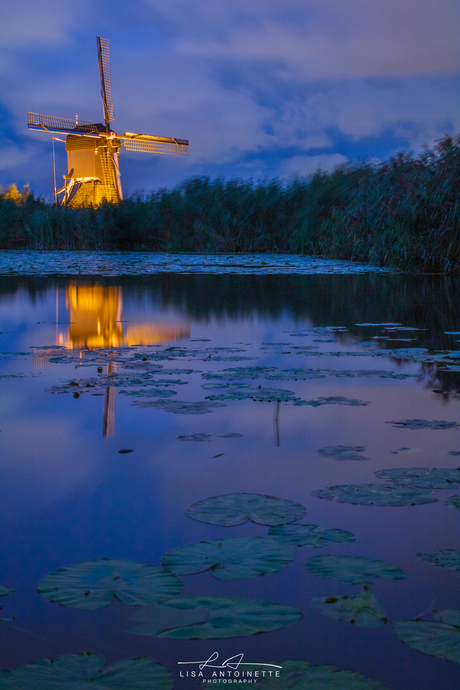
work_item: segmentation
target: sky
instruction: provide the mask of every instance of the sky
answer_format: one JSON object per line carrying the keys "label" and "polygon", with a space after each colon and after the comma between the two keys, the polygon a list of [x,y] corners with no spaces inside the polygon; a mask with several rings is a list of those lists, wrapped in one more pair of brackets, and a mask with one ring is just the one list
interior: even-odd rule
{"label": "sky", "polygon": [[[287,181],[355,161],[379,162],[401,151],[421,152],[445,134],[460,134],[460,5],[457,0],[235,0],[82,0],[78,4],[52,0],[3,0],[0,30],[0,185],[28,185],[36,195],[52,201],[53,179],[52,135],[27,130],[27,111],[51,115],[96,122],[103,121],[95,36],[110,39],[112,86],[116,133],[127,131],[190,139],[190,157],[121,151],[120,162],[124,195],[175,186],[192,177],[203,176],[260,180],[279,178]],[[67,172],[64,143],[55,142],[57,184]]]}

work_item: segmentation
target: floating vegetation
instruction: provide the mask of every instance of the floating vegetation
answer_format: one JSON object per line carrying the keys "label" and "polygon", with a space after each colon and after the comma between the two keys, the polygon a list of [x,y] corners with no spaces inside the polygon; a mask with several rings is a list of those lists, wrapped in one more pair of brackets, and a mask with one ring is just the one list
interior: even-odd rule
{"label": "floating vegetation", "polygon": [[208,597],[199,597],[177,598],[168,601],[161,609],[178,609],[183,616],[182,625],[177,615],[168,622],[166,612],[161,612],[162,621],[158,622],[158,614],[160,607],[155,607],[155,610],[145,610],[136,614],[134,618],[148,621],[127,631],[132,634],[181,639],[214,639],[247,636],[282,628],[295,623],[302,618],[302,613],[296,609],[268,601],[255,599]]}
{"label": "floating vegetation", "polygon": [[370,377],[374,376],[385,379],[390,379],[405,380],[411,378],[415,378],[419,379],[424,377],[421,374],[397,373],[391,370],[338,370],[330,373],[334,375],[334,376],[344,378],[342,377],[353,378]]}
{"label": "floating vegetation", "polygon": [[276,371],[277,367],[265,367],[255,366],[253,367],[242,367],[228,368],[216,373],[214,372],[203,373],[202,378],[209,380],[233,381],[246,380],[252,380],[262,378],[267,378],[267,375]]}
{"label": "floating vegetation", "polygon": [[250,388],[250,383],[234,382],[212,382],[201,385],[201,388],[205,390],[216,390],[237,391]]}
{"label": "floating vegetation", "polygon": [[258,402],[270,402],[274,401],[283,402],[290,402],[299,400],[292,391],[280,389],[266,388],[250,388],[238,389],[240,388],[228,390],[222,394],[206,396],[206,400],[236,400],[251,399]]}
{"label": "floating vegetation", "polygon": [[295,368],[285,369],[278,373],[268,374],[264,377],[268,380],[310,380],[323,378],[327,375],[321,372],[326,370]]}
{"label": "floating vegetation", "polygon": [[308,546],[316,548],[322,548],[328,545],[332,542],[337,543],[351,543],[355,541],[354,535],[347,531],[339,529],[325,529],[313,524],[281,524],[270,528],[268,534],[278,541],[295,546]]}
{"label": "floating vegetation", "polygon": [[460,487],[460,468],[455,469],[443,468],[394,468],[376,471],[375,474],[378,478],[403,486],[431,489],[456,489]]}
{"label": "floating vegetation", "polygon": [[361,674],[350,670],[339,670],[330,665],[318,666],[311,666],[307,661],[282,661],[282,686],[277,678],[264,678],[258,679],[258,685],[264,690],[273,690],[282,688],[286,690],[389,690],[387,685],[367,678]]}
{"label": "floating vegetation", "polygon": [[231,433],[224,434],[220,434],[216,435],[216,437],[221,438],[238,438],[243,437],[243,434],[242,434],[235,432],[229,432]]}
{"label": "floating vegetation", "polygon": [[446,499],[445,505],[454,509],[460,510],[460,494],[455,494]]}
{"label": "floating vegetation", "polygon": [[182,581],[171,573],[152,565],[123,560],[102,558],[87,561],[59,569],[44,577],[39,583],[38,592],[50,602],[73,608],[93,610],[105,607],[115,599],[129,605],[148,606],[164,601],[178,594],[182,588]]}
{"label": "floating vegetation", "polygon": [[189,441],[206,442],[211,440],[212,434],[205,432],[197,432],[187,435],[181,435],[177,438],[184,441]]}
{"label": "floating vegetation", "polygon": [[293,522],[304,517],[307,511],[305,507],[290,500],[252,493],[232,493],[208,498],[192,504],[186,511],[191,518],[203,522],[228,527],[242,524],[249,520],[258,524],[270,526]]}
{"label": "floating vegetation", "polygon": [[332,457],[337,460],[344,461],[352,460],[353,461],[365,461],[370,459],[362,454],[365,450],[367,446],[350,446],[338,445],[336,446],[330,446],[319,449],[318,453],[326,457]]}
{"label": "floating vegetation", "polygon": [[386,422],[397,428],[420,429],[426,429],[441,430],[458,428],[460,424],[450,421],[440,420],[436,420],[406,419],[408,420]]}
{"label": "floating vegetation", "polygon": [[159,665],[152,659],[145,657],[139,657],[128,660],[118,661],[104,668],[105,659],[101,655],[91,652],[86,652],[82,654],[69,654],[48,659],[44,659],[18,668],[12,671],[8,670],[0,671],[0,690],[19,690],[27,688],[38,690],[59,690],[63,688],[85,688],[92,687],[107,690],[144,690],[151,688],[157,690],[172,690],[174,682],[172,677],[167,669]]}
{"label": "floating vegetation", "polygon": [[334,404],[350,406],[366,406],[370,403],[355,399],[351,399],[341,396],[333,396],[331,397],[321,397],[317,399],[305,401],[306,400],[296,400],[294,403],[295,406],[302,406],[307,405],[315,407],[326,405],[330,405]]}
{"label": "floating vegetation", "polygon": [[[370,352],[354,351],[304,351],[304,349],[297,348],[300,350],[296,354],[301,355],[320,357],[368,357]],[[374,352],[371,353],[374,354]]]}
{"label": "floating vegetation", "polygon": [[166,390],[162,388],[148,387],[138,390],[130,390],[128,391],[123,389],[119,391],[119,395],[125,395],[130,397],[143,398],[148,398],[157,397],[166,398],[171,397],[176,395],[176,391],[171,390]]}
{"label": "floating vegetation", "polygon": [[202,401],[194,402],[190,402],[174,400],[163,400],[159,401],[149,400],[144,400],[140,401],[136,400],[131,403],[133,406],[144,407],[151,407],[176,414],[203,414],[212,413],[215,408],[225,407],[224,403]]}
{"label": "floating vegetation", "polygon": [[7,588],[1,585],[0,586],[0,597],[6,596],[15,592],[15,590]]}
{"label": "floating vegetation", "polygon": [[293,555],[291,549],[275,540],[264,537],[243,537],[210,540],[184,546],[175,549],[167,553],[162,557],[161,561],[164,568],[178,575],[189,575],[211,570],[212,576],[220,580],[228,580],[260,576],[280,570],[293,561]]}
{"label": "floating vegetation", "polygon": [[121,454],[127,454],[135,451],[132,450],[134,449],[120,449],[118,452]]}
{"label": "floating vegetation", "polygon": [[361,557],[346,555],[318,555],[313,557],[305,564],[310,572],[326,579],[330,579],[349,584],[371,584],[375,578],[398,579],[406,578],[404,572],[397,567],[380,560],[368,559]]}
{"label": "floating vegetation", "polygon": [[460,664],[460,610],[448,610],[432,610],[432,616],[439,622],[432,622],[419,620],[407,621],[399,621],[395,623],[395,634],[407,645],[421,652]]}
{"label": "floating vegetation", "polygon": [[375,484],[349,484],[345,485],[338,485],[318,490],[313,491],[312,495],[320,498],[335,501],[341,503],[348,503],[356,505],[371,505],[388,507],[391,506],[401,506],[416,505],[436,502],[438,499],[431,496],[432,492],[425,489],[421,489],[414,487],[398,486]]}
{"label": "floating vegetation", "polygon": [[455,571],[460,573],[460,551],[452,549],[445,549],[443,550],[439,550],[429,553],[417,553],[417,557],[434,565],[440,567]]}
{"label": "floating vegetation", "polygon": [[353,596],[333,596],[317,598],[312,598],[312,606],[323,615],[338,620],[342,620],[356,625],[359,627],[376,627],[387,623],[388,621],[378,601],[370,589],[365,586],[363,590]]}

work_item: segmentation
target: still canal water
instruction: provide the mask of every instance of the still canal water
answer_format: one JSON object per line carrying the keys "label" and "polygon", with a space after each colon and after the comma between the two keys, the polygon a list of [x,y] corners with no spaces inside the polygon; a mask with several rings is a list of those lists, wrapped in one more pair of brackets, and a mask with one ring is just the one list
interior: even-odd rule
{"label": "still canal water", "polygon": [[[273,671],[282,666],[279,679],[258,676],[258,687],[417,690],[452,689],[460,687],[460,588],[460,484],[459,459],[460,341],[459,289],[453,281],[439,276],[375,275],[183,275],[169,273],[147,276],[0,277],[1,422],[0,585],[15,591],[2,597],[0,667],[14,669],[41,659],[90,651],[102,655],[107,663],[148,656],[167,669],[155,686],[121,682],[116,688],[171,688],[178,690],[206,686],[190,673],[217,652],[220,662],[239,655],[241,664],[225,670],[227,680],[256,680],[244,663],[256,662]],[[77,567],[42,580],[51,573],[95,559],[95,566],[115,571],[103,594],[111,604],[87,610],[95,583]],[[145,602],[158,585],[140,578],[133,563],[151,564],[156,578],[165,553],[163,572],[171,572],[170,593]],[[294,686],[291,659],[353,672],[345,675],[322,669],[323,679]],[[24,687],[12,677],[0,676],[0,688]],[[114,596],[120,579],[131,605]],[[194,503],[231,494],[231,498],[204,503],[205,517]],[[442,658],[433,655],[443,634]],[[251,521],[246,519],[247,502],[254,507]]]}

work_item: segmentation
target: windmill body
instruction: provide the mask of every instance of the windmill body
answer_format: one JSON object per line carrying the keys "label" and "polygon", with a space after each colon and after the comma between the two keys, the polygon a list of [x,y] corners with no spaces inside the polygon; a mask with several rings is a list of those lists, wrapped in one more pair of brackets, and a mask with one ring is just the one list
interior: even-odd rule
{"label": "windmill body", "polygon": [[189,155],[189,144],[188,140],[126,132],[122,135],[116,134],[110,127],[114,119],[111,87],[109,41],[98,36],[97,41],[101,89],[105,124],[78,121],[78,116],[74,119],[55,117],[29,112],[28,117],[28,128],[53,133],[68,134],[65,141],[68,163],[68,174],[64,176],[64,186],[60,189],[55,189],[55,200],[62,205],[74,207],[97,206],[104,202],[117,203],[123,198],[119,165],[119,152],[123,145],[128,150],[149,153],[157,153],[179,155]]}

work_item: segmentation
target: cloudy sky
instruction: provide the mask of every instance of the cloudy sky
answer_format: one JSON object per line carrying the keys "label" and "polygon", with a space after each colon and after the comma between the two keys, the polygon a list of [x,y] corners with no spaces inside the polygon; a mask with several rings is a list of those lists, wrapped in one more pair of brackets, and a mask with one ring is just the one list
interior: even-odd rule
{"label": "cloudy sky", "polygon": [[[80,120],[99,122],[103,119],[95,36],[110,39],[112,83],[115,120],[112,127],[119,133],[130,131],[190,139],[191,158],[122,152],[121,167],[124,194],[178,184],[189,177],[200,175],[261,179],[277,177],[289,179],[310,174],[319,168],[326,170],[349,160],[383,160],[399,151],[421,151],[445,133],[460,133],[460,5],[457,0],[192,0],[80,0],[77,4],[55,0],[18,0],[3,4],[0,33],[0,185],[29,183],[35,193],[51,200],[53,184],[52,135],[27,130],[27,111],[73,118],[77,110]],[[58,183],[67,171],[64,144],[55,142]]]}

